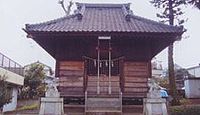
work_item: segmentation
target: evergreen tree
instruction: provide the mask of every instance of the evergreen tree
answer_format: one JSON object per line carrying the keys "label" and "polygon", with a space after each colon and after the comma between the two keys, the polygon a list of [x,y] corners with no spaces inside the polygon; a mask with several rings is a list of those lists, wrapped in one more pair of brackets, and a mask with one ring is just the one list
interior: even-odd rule
{"label": "evergreen tree", "polygon": [[200,0],[187,0],[187,3],[192,5],[199,9],[200,9]]}
{"label": "evergreen tree", "polygon": [[[180,25],[184,23],[185,21],[185,20],[180,18],[181,15],[183,15],[182,7],[187,4],[186,0],[151,0],[150,2],[157,8],[161,9],[162,11],[162,12],[157,14],[157,18],[158,16],[162,21],[163,22],[168,22],[170,26],[171,25]],[[179,100],[177,96],[177,92],[175,79],[174,74],[174,69],[173,52],[173,47],[174,47],[173,43],[171,43],[168,48],[168,68],[169,72],[170,94],[173,98],[172,103],[172,105],[178,105],[180,104]]]}
{"label": "evergreen tree", "polygon": [[24,86],[22,87],[21,98],[35,98],[33,97],[43,96],[45,92],[45,85],[43,81],[44,81],[45,76],[44,67],[43,65],[38,63],[33,63],[35,64],[31,64],[25,71],[25,73]]}
{"label": "evergreen tree", "polygon": [[[162,12],[157,14],[157,17],[161,18],[162,22],[169,22],[170,25],[182,25],[185,21],[185,20],[180,18],[180,16],[184,14],[183,9],[182,11],[182,6],[187,5],[192,5],[199,9],[200,11],[200,0],[151,0],[150,2],[157,8],[162,9]],[[171,94],[173,98],[172,103],[172,105],[176,105],[180,103],[179,102],[177,95],[176,86],[174,75],[174,69],[173,52],[173,44],[172,42],[168,48],[168,66],[169,74],[170,90],[170,94]]]}

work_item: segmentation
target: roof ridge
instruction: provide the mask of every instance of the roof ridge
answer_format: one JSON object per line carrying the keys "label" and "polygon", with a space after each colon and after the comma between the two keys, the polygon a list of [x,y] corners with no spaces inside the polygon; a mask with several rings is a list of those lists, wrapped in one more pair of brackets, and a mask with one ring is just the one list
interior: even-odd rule
{"label": "roof ridge", "polygon": [[122,4],[99,4],[83,3],[77,3],[79,2],[76,3],[77,7],[77,12],[75,14],[78,18],[78,20],[81,20],[84,15],[84,12],[86,8],[121,8],[121,9],[123,12],[125,16],[125,20],[128,21],[130,21],[130,19],[132,12],[130,9],[130,4],[132,3]]}
{"label": "roof ridge", "polygon": [[97,8],[99,7],[106,8],[104,7],[109,8],[115,8],[115,7],[119,8],[123,7],[123,5],[127,7],[128,8],[130,8],[131,3],[120,3],[122,4],[118,3],[82,3],[76,2],[77,8],[83,6],[81,5],[85,5],[85,7],[89,8],[87,7],[91,8],[89,7],[94,8],[92,7]]}

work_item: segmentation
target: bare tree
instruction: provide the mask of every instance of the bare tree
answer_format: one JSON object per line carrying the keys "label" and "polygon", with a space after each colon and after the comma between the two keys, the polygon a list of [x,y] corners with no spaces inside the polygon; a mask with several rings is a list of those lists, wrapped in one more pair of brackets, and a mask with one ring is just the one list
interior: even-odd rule
{"label": "bare tree", "polygon": [[72,0],[71,1],[70,0],[68,5],[66,9],[65,5],[64,0],[60,0],[59,3],[63,9],[67,16],[68,15],[69,15],[71,11],[71,8],[73,4]]}

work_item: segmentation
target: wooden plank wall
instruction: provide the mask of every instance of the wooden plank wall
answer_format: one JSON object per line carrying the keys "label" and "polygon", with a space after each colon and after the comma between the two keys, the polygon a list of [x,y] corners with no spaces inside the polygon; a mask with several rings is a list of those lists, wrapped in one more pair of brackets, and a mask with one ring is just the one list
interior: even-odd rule
{"label": "wooden plank wall", "polygon": [[148,90],[147,83],[148,78],[150,75],[150,70],[152,69],[149,69],[149,63],[145,62],[125,62],[124,65],[124,70],[123,68],[124,72],[123,71],[124,75],[124,96],[131,97],[146,97],[146,94]]}
{"label": "wooden plank wall", "polygon": [[58,72],[59,76],[59,90],[61,94],[61,96],[84,96],[83,85],[84,66],[84,62],[82,61],[60,61],[59,64],[59,68]]}

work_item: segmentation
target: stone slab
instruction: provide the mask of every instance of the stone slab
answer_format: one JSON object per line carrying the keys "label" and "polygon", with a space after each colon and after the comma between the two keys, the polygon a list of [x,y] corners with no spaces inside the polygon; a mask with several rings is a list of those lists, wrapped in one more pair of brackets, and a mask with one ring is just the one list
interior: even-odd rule
{"label": "stone slab", "polygon": [[154,99],[150,98],[146,98],[142,101],[144,102],[143,114],[146,115],[168,115],[166,104],[166,100],[162,98],[158,99],[159,98]]}
{"label": "stone slab", "polygon": [[48,102],[57,103],[63,102],[63,98],[57,98],[47,97],[43,97],[45,98],[41,98],[41,102],[43,102],[50,103]]}
{"label": "stone slab", "polygon": [[63,98],[55,98],[47,97],[45,98],[41,98],[41,103],[39,115],[64,115]]}
{"label": "stone slab", "polygon": [[145,103],[166,103],[166,99],[160,98],[154,98],[156,99],[150,98],[144,98],[143,101]]}

